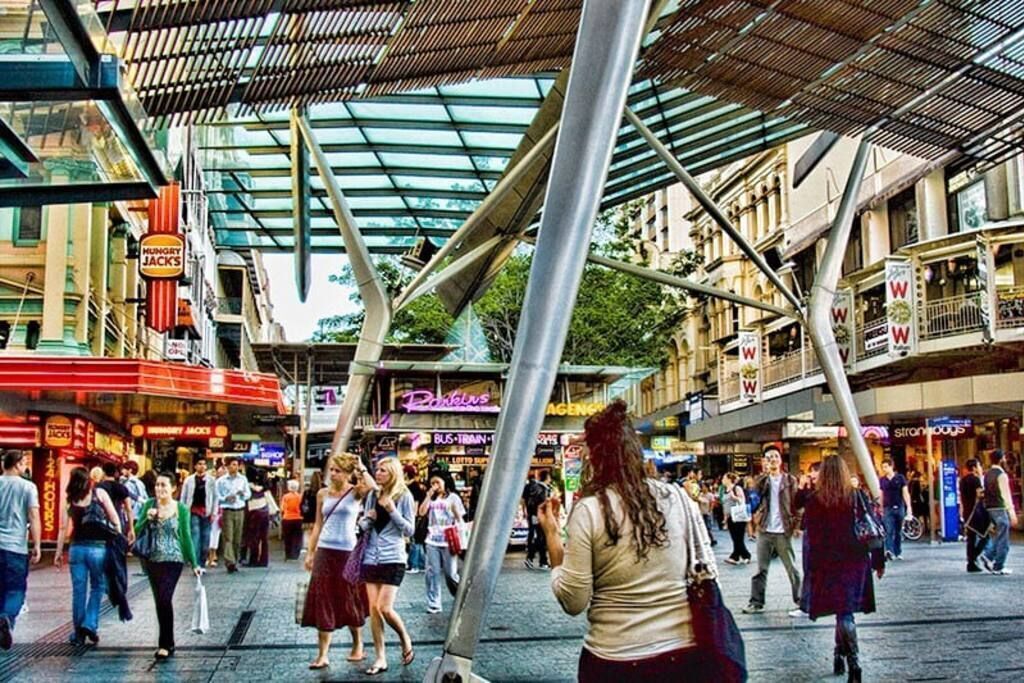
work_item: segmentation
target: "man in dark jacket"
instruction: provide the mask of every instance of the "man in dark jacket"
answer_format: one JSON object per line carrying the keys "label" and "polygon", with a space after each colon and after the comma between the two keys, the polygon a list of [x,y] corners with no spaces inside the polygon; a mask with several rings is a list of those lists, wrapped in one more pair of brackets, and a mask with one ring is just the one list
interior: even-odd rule
{"label": "man in dark jacket", "polygon": [[748,526],[748,532],[751,538],[756,540],[758,571],[752,579],[752,589],[749,604],[743,608],[743,613],[759,613],[764,611],[765,597],[768,573],[774,554],[780,558],[790,580],[793,600],[795,607],[790,613],[791,617],[804,615],[800,607],[801,575],[795,564],[795,554],[792,547],[792,538],[801,529],[801,522],[796,503],[798,483],[795,477],[782,471],[782,455],[778,447],[771,445],[764,449],[763,460],[766,471],[755,484],[761,499]]}
{"label": "man in dark jacket", "polygon": [[534,558],[539,555],[540,568],[548,568],[546,540],[544,533],[539,524],[538,513],[538,508],[549,497],[551,489],[548,480],[550,476],[548,470],[543,470],[540,474],[540,482],[531,476],[524,490],[523,497],[528,522],[527,557],[524,563],[527,568],[535,569]]}
{"label": "man in dark jacket", "polygon": [[[965,524],[969,521],[978,499],[978,496],[982,489],[982,469],[978,459],[971,458],[965,464],[967,472],[960,480],[959,485],[960,491],[961,517]],[[977,564],[977,559],[987,539],[983,537],[979,543],[977,532],[970,527],[966,527],[966,539],[967,573],[979,573],[983,571]]]}

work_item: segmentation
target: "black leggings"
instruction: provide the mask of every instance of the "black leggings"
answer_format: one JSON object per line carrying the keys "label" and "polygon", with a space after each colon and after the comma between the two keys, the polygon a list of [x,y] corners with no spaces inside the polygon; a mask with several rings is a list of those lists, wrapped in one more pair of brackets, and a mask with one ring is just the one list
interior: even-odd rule
{"label": "black leggings", "polygon": [[175,646],[174,631],[173,596],[184,565],[179,562],[146,562],[148,576],[154,598],[159,628],[159,636],[158,647],[167,650],[173,650]]}
{"label": "black leggings", "polygon": [[733,550],[730,558],[734,560],[750,559],[751,555],[747,549],[745,543],[746,522],[736,522],[729,520],[728,526],[733,545]]}

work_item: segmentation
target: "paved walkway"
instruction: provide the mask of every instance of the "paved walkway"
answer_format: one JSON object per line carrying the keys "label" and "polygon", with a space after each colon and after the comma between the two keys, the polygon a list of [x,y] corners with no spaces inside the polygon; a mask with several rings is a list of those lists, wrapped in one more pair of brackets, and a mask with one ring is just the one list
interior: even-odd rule
{"label": "paved walkway", "polygon": [[[0,680],[31,681],[109,680],[134,681],[368,680],[359,667],[344,662],[348,636],[340,632],[331,670],[312,673],[305,668],[315,655],[315,632],[293,624],[295,583],[306,575],[297,563],[283,563],[278,549],[269,569],[246,569],[230,577],[221,569],[205,578],[211,607],[211,630],[203,636],[188,631],[192,602],[192,580],[183,578],[176,597],[178,655],[171,661],[157,665],[152,658],[156,637],[155,615],[145,579],[133,575],[135,620],[121,624],[109,608],[102,618],[98,648],[74,648],[64,642],[70,629],[70,590],[68,573],[48,567],[31,572],[27,612],[18,620],[15,648],[0,655]],[[1021,597],[1024,574],[1024,547],[1014,546],[1008,565],[1017,572],[1011,577],[965,574],[962,544],[936,546],[912,543],[878,586],[879,612],[858,618],[866,680],[939,681],[1018,681],[1024,679],[1024,601]],[[521,553],[508,554],[477,659],[477,672],[494,681],[573,681],[586,619],[566,617],[552,598],[545,573],[525,570]],[[770,576],[766,613],[748,616],[738,612],[746,602],[753,568],[723,566],[722,588],[744,634],[752,681],[831,681],[832,622],[788,618],[788,588],[781,565],[776,561]],[[378,679],[419,681],[430,659],[441,652],[451,601],[446,595],[444,614],[425,614],[423,575],[407,575],[396,603],[417,644],[417,659],[411,667],[399,667],[399,647],[389,632],[391,670]],[[727,534],[720,533],[719,552],[728,545]]]}

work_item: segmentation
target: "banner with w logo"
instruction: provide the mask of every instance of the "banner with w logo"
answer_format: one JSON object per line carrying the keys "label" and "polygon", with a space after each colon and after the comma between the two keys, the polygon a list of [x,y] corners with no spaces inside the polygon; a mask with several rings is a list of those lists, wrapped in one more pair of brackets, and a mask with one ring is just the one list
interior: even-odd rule
{"label": "banner with w logo", "polygon": [[914,301],[913,272],[911,263],[907,259],[890,257],[886,261],[885,276],[886,313],[888,332],[888,352],[891,357],[904,357],[912,351],[916,342],[914,331]]}
{"label": "banner with w logo", "polygon": [[845,367],[852,368],[854,363],[853,340],[854,336],[853,301],[852,291],[848,289],[836,291],[831,310],[831,319],[833,332],[840,357]]}
{"label": "banner with w logo", "polygon": [[740,397],[742,401],[754,402],[760,400],[761,386],[761,345],[760,334],[756,332],[742,331],[738,335]]}

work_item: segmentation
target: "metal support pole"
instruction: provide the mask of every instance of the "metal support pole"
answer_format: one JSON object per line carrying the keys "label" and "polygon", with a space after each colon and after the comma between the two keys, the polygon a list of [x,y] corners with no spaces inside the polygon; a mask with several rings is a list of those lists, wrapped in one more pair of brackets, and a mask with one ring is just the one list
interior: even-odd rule
{"label": "metal support pole", "polygon": [[508,238],[501,235],[495,235],[468,252],[459,256],[457,260],[451,263],[443,270],[435,275],[411,292],[407,289],[407,294],[395,305],[394,312],[396,313],[404,308],[420,297],[472,266],[480,259]]}
{"label": "metal support pole", "polygon": [[860,467],[863,478],[875,498],[880,496],[879,481],[871,455],[861,429],[861,425],[832,327],[831,312],[851,231],[854,215],[871,145],[867,140],[862,138],[857,150],[837,213],[832,224],[825,251],[812,287],[807,315],[807,329],[827,383],[845,427],[855,457]]}
{"label": "metal support pole", "polygon": [[426,675],[426,681],[471,681],[470,669],[501,567],[514,516],[546,407],[537,397],[551,395],[571,317],[567,313],[575,303],[598,210],[647,14],[647,3],[612,0],[585,0],[545,199],[542,220],[511,363],[505,401],[498,419],[492,462],[486,470],[479,509],[446,640],[443,660],[434,660]]}
{"label": "metal support pole", "polygon": [[717,205],[704,191],[698,182],[692,177],[672,154],[632,110],[625,106],[624,111],[627,119],[644,138],[651,147],[709,215],[751,261],[785,297],[797,310],[803,310],[802,302],[782,281],[778,274],[765,262],[763,258],[734,226]]}
{"label": "metal support pole", "polygon": [[[665,273],[660,271],[591,253],[587,254],[587,260],[594,264],[633,275],[640,278],[677,288],[725,300],[803,322],[803,316],[797,311],[768,304],[747,297]],[[536,243],[532,238],[520,237],[521,241],[531,244]]]}
{"label": "metal support pole", "polygon": [[[331,201],[336,221],[339,227],[357,286],[365,308],[365,316],[353,361],[371,366],[380,360],[384,341],[390,329],[392,317],[391,303],[384,284],[370,256],[369,251],[331,169],[330,163],[316,139],[306,117],[299,117],[298,125]],[[332,443],[331,455],[346,452],[358,416],[373,378],[372,374],[350,374],[337,426]]]}
{"label": "metal support pole", "polygon": [[299,301],[305,302],[309,291],[311,279],[311,262],[312,240],[310,207],[311,199],[309,164],[309,154],[298,127],[299,121],[305,114],[304,108],[292,107],[290,122],[290,146],[292,198],[295,280]]}
{"label": "metal support pole", "polygon": [[937,484],[935,474],[933,448],[933,434],[930,420],[926,418],[926,446],[927,462],[926,475],[928,478],[928,486],[927,503],[929,530],[929,542],[931,546],[937,544],[936,533],[935,507],[934,502],[936,498],[935,491]]}
{"label": "metal support pole", "polygon": [[[306,386],[306,398],[304,410],[304,416],[301,422],[301,427],[299,449],[298,474],[297,479],[301,484],[304,480],[304,474],[305,464],[308,447],[308,433],[310,425],[312,405],[313,401],[313,353],[311,348],[307,351]],[[295,389],[298,391],[298,384]]]}
{"label": "metal support pole", "polygon": [[500,202],[515,186],[522,177],[545,152],[555,139],[559,125],[556,121],[548,130],[514,167],[507,170],[498,183],[460,227],[440,248],[397,298],[394,303],[394,310],[402,309],[413,298],[419,295],[418,291],[425,280],[442,263],[445,258],[478,228]]}

